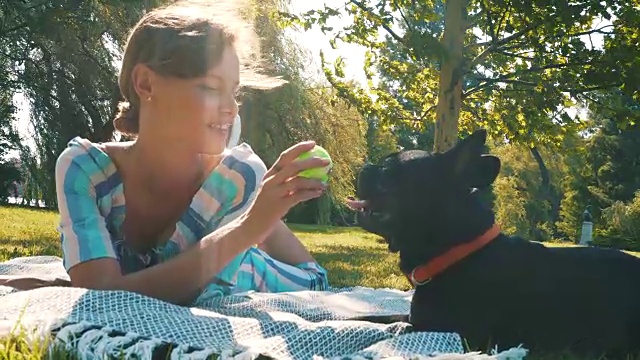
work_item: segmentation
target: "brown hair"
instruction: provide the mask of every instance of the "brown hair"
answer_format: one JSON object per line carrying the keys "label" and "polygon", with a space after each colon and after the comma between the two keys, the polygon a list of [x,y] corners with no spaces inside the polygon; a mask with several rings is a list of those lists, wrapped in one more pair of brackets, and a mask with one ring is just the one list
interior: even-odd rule
{"label": "brown hair", "polygon": [[[120,90],[125,100],[118,105],[118,112],[114,120],[114,128],[121,133],[135,136],[139,130],[139,115],[140,101],[131,81],[131,75],[134,68],[138,63],[146,64],[151,69],[161,75],[183,78],[192,78],[204,76],[208,70],[219,62],[226,46],[235,45],[236,36],[241,35],[244,47],[237,49],[242,64],[241,79],[246,86],[265,89],[279,86],[284,82],[279,79],[261,75],[256,72],[259,63],[256,49],[259,45],[247,22],[240,19],[238,1],[230,0],[226,2],[218,1],[212,5],[191,1],[182,1],[147,12],[133,28],[127,40],[118,81]],[[247,64],[254,62],[253,67]]]}

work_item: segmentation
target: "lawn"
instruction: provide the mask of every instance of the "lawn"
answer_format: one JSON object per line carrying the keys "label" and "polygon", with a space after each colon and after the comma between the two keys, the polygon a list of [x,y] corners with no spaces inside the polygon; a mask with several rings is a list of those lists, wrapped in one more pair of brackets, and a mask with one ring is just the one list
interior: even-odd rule
{"label": "lawn", "polygon": [[[397,268],[397,255],[388,253],[385,245],[379,242],[378,238],[357,228],[343,228],[295,225],[289,225],[301,239],[316,259],[328,269],[331,284],[338,287],[359,285],[369,287],[387,287],[407,290],[410,286]],[[0,207],[0,261],[19,256],[46,255],[60,255],[59,238],[56,228],[58,217],[56,212],[12,207]],[[15,351],[24,348],[18,339],[0,339],[0,359],[17,359]],[[576,359],[566,354],[557,354],[542,356],[538,354],[531,354],[528,359]],[[40,358],[37,354],[21,352],[24,359],[36,359]]]}

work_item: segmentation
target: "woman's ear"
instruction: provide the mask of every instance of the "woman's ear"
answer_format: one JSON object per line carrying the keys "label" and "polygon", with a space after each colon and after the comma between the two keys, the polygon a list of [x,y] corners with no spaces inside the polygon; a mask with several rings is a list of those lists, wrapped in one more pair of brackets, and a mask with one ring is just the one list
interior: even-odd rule
{"label": "woman's ear", "polygon": [[131,73],[131,82],[133,89],[141,100],[141,102],[151,97],[152,95],[152,87],[153,77],[154,73],[152,71],[147,65],[143,64],[136,64],[133,69]]}

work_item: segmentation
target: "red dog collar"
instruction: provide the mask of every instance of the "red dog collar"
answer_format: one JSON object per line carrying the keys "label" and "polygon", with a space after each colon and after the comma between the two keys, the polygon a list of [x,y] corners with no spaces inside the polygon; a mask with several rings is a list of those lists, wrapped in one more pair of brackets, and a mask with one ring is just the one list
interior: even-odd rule
{"label": "red dog collar", "polygon": [[456,246],[430,261],[415,268],[410,273],[405,274],[409,281],[414,287],[426,284],[436,275],[442,272],[452,265],[478,250],[496,238],[500,234],[501,230],[496,223],[489,229],[473,241]]}

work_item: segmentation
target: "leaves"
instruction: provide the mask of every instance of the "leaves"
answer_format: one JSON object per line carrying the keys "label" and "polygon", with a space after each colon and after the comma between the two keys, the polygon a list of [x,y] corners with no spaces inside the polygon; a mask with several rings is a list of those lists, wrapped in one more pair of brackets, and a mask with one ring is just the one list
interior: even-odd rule
{"label": "leaves", "polygon": [[[515,142],[559,145],[564,135],[582,130],[586,126],[579,117],[568,115],[573,103],[590,103],[589,94],[599,90],[619,88],[637,98],[640,81],[639,32],[640,19],[638,5],[620,0],[569,2],[560,2],[541,0],[530,2],[472,0],[467,2],[462,70],[463,90],[460,116],[447,117],[446,122],[459,122],[460,131],[467,132],[479,126],[487,126],[492,134]],[[439,0],[421,2],[372,0],[368,1],[348,1],[344,8],[325,7],[296,15],[282,14],[309,28],[325,24],[333,17],[340,16],[352,20],[344,28],[335,30],[334,46],[340,41],[365,47],[368,52],[363,68],[369,82],[361,85],[348,84],[338,63],[332,68],[322,60],[326,78],[338,91],[339,95],[352,104],[367,118],[375,118],[384,126],[407,126],[422,128],[435,121],[435,107],[442,85],[437,83],[440,72],[447,63],[453,60],[447,51],[443,38],[445,30],[445,5]],[[603,39],[604,47],[598,48],[591,45],[597,35]],[[380,81],[373,81],[377,74]],[[601,21],[615,19],[610,23]]]}
{"label": "leaves", "polygon": [[13,133],[10,143],[13,148],[19,151],[27,182],[26,201],[43,198],[48,206],[55,206],[56,201],[53,171],[57,157],[69,139],[75,136],[83,136],[96,141],[109,140],[113,128],[111,123],[119,96],[116,69],[113,65],[117,59],[117,53],[131,26],[142,15],[143,2],[108,0],[79,1],[65,0],[56,2],[37,1],[33,2],[11,1],[0,1],[0,8],[4,16],[0,29],[0,58],[8,60],[0,62],[4,76],[0,77],[0,91],[12,95],[19,92],[25,96],[30,107],[27,119],[35,131],[31,140],[36,147],[29,148],[27,140],[16,137],[11,125],[0,124],[2,129]]}

